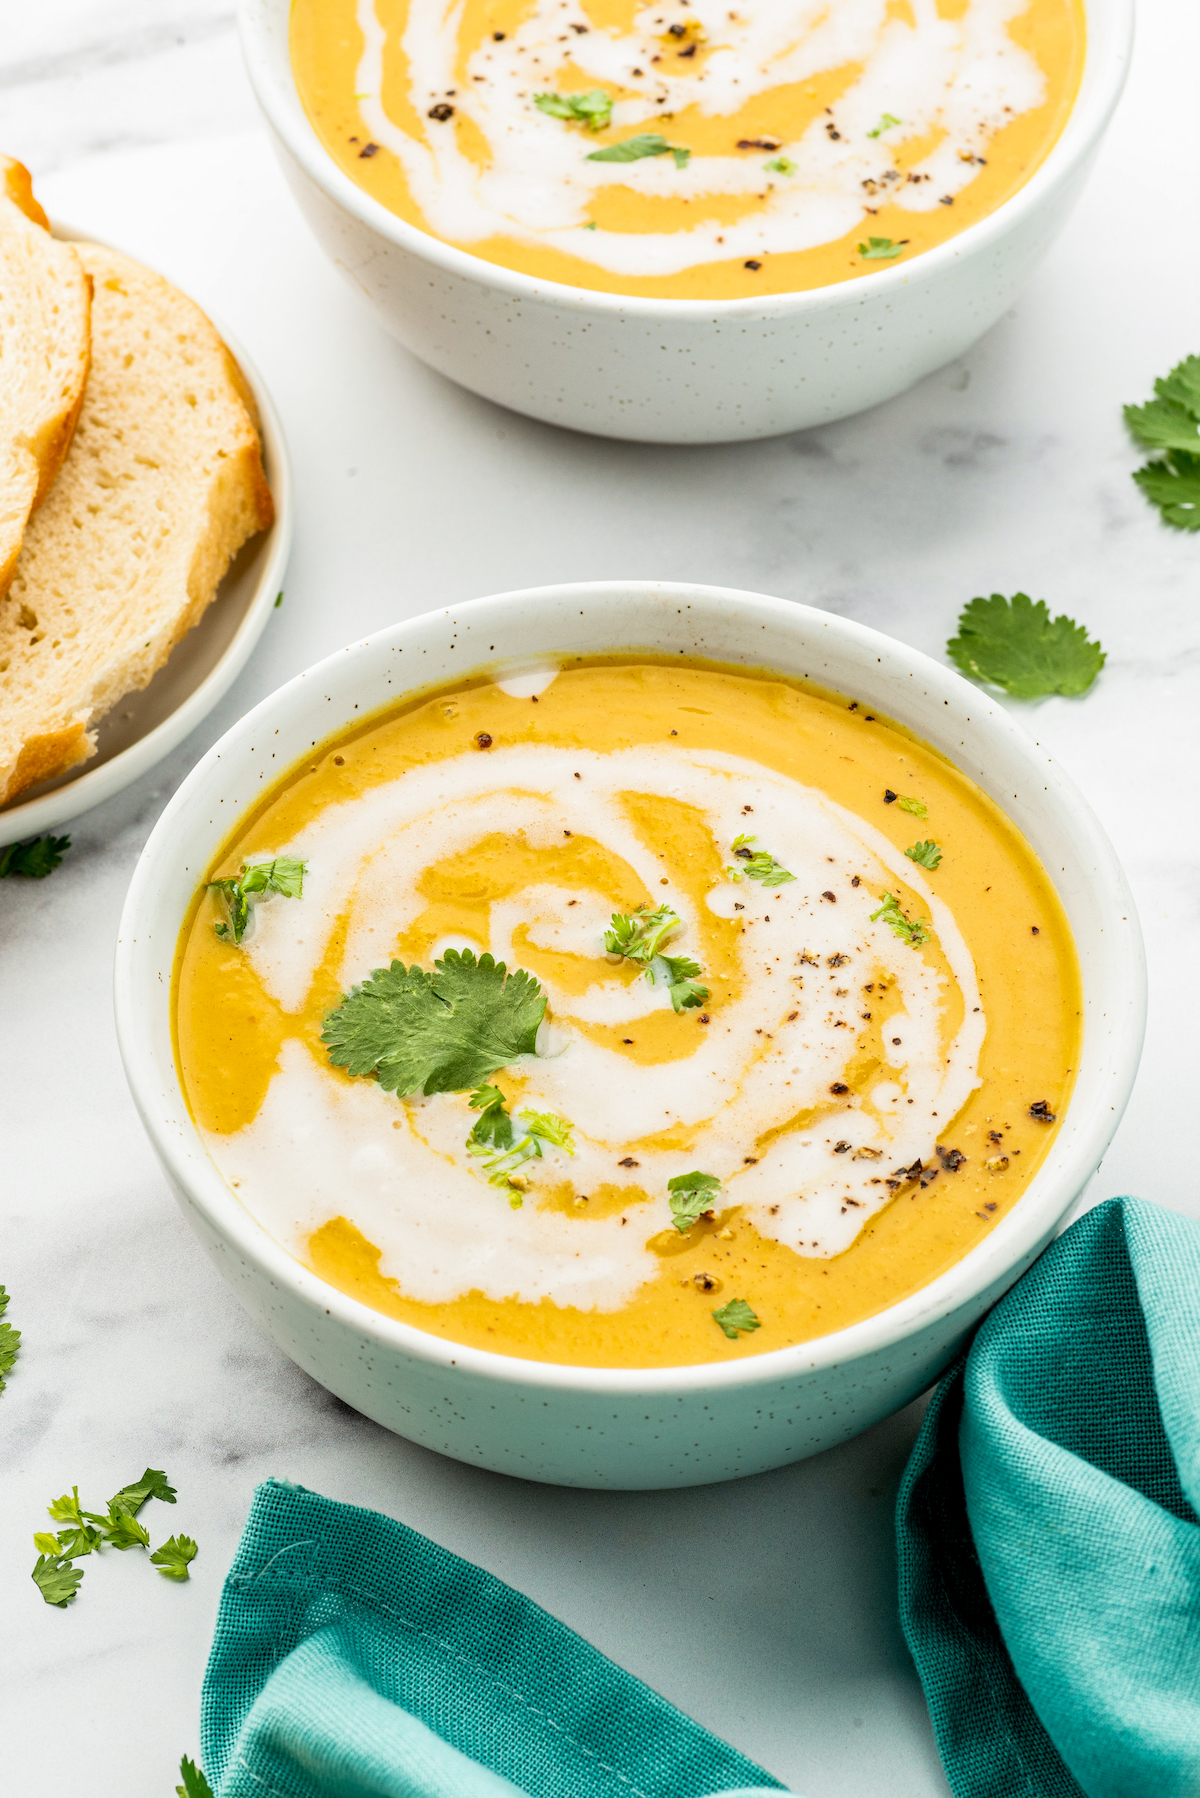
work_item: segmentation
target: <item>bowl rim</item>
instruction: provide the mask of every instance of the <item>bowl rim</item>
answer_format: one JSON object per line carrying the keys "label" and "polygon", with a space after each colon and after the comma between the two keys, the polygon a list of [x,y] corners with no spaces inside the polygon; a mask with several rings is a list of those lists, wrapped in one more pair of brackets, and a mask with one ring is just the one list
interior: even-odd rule
{"label": "bowl rim", "polygon": [[[568,311],[608,313],[649,320],[771,320],[884,300],[905,286],[937,279],[941,271],[966,255],[985,254],[1088,159],[1105,130],[1123,90],[1131,61],[1135,0],[1082,0],[1087,37],[1079,90],[1062,131],[1033,175],[991,213],[905,263],[874,271],[846,282],[758,297],[706,300],[625,295],[534,277],[473,255],[398,217],[349,178],[321,143],[305,112],[295,84],[285,22],[282,57],[279,53],[279,14],[290,17],[292,0],[237,0],[237,15],[242,52],[251,86],[271,129],[316,187],[363,226],[443,271],[514,299],[537,300]],[[1092,22],[1097,15],[1106,19],[1102,45],[1097,45]]]}
{"label": "bowl rim", "polygon": [[[99,766],[80,765],[80,772],[45,793],[0,809],[0,847],[69,823],[120,792],[165,759],[216,706],[245,667],[265,629],[283,584],[292,544],[294,524],[294,470],[279,414],[264,378],[236,335],[205,306],[202,310],[237,363],[258,408],[264,460],[275,515],[263,538],[264,560],[253,595],[229,643],[204,679],[157,725]],[[65,241],[99,243],[147,266],[142,258],[118,245],[56,217],[51,222],[52,235]],[[171,654],[183,651],[189,639],[185,634]]]}
{"label": "bowl rim", "polygon": [[[1098,819],[1074,783],[1006,709],[955,671],[877,630],[813,606],[740,590],[694,583],[595,581],[516,590],[430,611],[359,640],[293,677],[235,723],[198,763],[168,802],[138,859],[121,915],[114,966],[114,1007],[118,1044],[135,1104],[167,1174],[225,1243],[315,1314],[330,1317],[361,1339],[418,1363],[495,1385],[593,1395],[666,1397],[784,1385],[798,1378],[893,1350],[1005,1287],[1040,1249],[1092,1176],[1125,1109],[1139,1064],[1146,1017],[1146,966],[1140,926],[1127,878]],[[173,1051],[164,1070],[154,1048],[150,1012],[163,995],[157,980],[139,984],[138,945],[154,933],[156,865],[190,802],[223,774],[222,760],[268,724],[278,708],[309,691],[315,720],[326,674],[345,680],[347,664],[387,658],[432,628],[535,605],[611,598],[614,594],[646,596],[708,608],[737,605],[827,634],[825,643],[887,656],[945,706],[969,696],[973,723],[1022,757],[1044,802],[1072,818],[1105,901],[1102,954],[1126,1012],[1124,1025],[1100,1053],[1106,1114],[1072,1135],[1061,1133],[1026,1191],[980,1243],[925,1286],[881,1311],[824,1337],[732,1361],[659,1368],[603,1368],[528,1359],[471,1347],[386,1316],[328,1284],[291,1255],[238,1201],[213,1164],[180,1090]],[[444,687],[518,658],[492,657],[441,680],[405,682],[386,703],[386,711],[412,693]],[[323,717],[315,742],[324,741],[353,722],[353,710],[333,724]],[[172,968],[182,922],[180,915],[166,923]],[[160,1102],[164,1087],[173,1094],[174,1116]],[[232,826],[223,821],[203,859]],[[614,645],[610,653],[637,654],[639,649]],[[543,642],[541,657],[560,653]]]}

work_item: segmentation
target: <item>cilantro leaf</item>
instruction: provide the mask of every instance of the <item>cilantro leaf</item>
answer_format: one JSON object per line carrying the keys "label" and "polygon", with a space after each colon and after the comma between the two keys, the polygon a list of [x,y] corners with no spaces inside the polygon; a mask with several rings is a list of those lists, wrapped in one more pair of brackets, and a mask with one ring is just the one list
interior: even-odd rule
{"label": "cilantro leaf", "polygon": [[888,804],[896,803],[902,811],[923,819],[928,818],[928,808],[924,802],[912,797],[901,795],[890,789],[885,789],[884,796],[884,802]]}
{"label": "cilantro leaf", "polygon": [[886,894],[877,912],[870,914],[871,921],[881,918],[894,934],[915,949],[930,940],[925,920],[909,920],[900,906],[898,896],[893,894]]}
{"label": "cilantro leaf", "polygon": [[86,1523],[57,1532],[56,1536],[48,1532],[36,1532],[33,1539],[36,1547],[43,1553],[64,1555],[69,1558],[78,1558],[88,1555],[100,1547],[102,1540],[100,1531],[92,1528]]}
{"label": "cilantro leaf", "polygon": [[892,260],[900,255],[909,240],[894,240],[885,237],[869,236],[865,243],[861,242],[856,245],[859,256],[864,260]]}
{"label": "cilantro leaf", "polygon": [[917,843],[905,849],[904,854],[915,863],[929,870],[937,870],[942,858],[942,850],[935,841],[927,840]]}
{"label": "cilantro leaf", "polygon": [[1176,528],[1193,531],[1200,530],[1200,456],[1176,449],[1161,459],[1148,462],[1132,476],[1151,503],[1159,507],[1164,522]]}
{"label": "cilantro leaf", "polygon": [[737,1341],[739,1331],[751,1332],[761,1327],[761,1321],[747,1302],[741,1299],[730,1300],[725,1306],[712,1312],[713,1317],[728,1339]]}
{"label": "cilantro leaf", "polygon": [[694,1171],[668,1180],[669,1201],[673,1224],[679,1232],[684,1233],[707,1211],[713,1207],[716,1195],[723,1185],[719,1178],[699,1171]]}
{"label": "cilantro leaf", "polygon": [[1099,644],[1089,639],[1085,629],[1063,614],[1053,620],[1044,601],[1032,602],[1026,594],[1016,593],[1010,601],[999,594],[974,598],[959,616],[959,635],[948,642],[947,652],[965,674],[997,686],[1017,698],[1036,698],[1051,694],[1074,695],[1087,691],[1107,660]]}
{"label": "cilantro leaf", "polygon": [[784,176],[791,176],[797,172],[798,165],[785,156],[781,155],[767,162],[764,166],[767,171],[774,172]]}
{"label": "cilantro leaf", "polygon": [[420,1091],[428,1093],[474,1089],[498,1069],[535,1050],[536,1036],[548,1003],[537,979],[520,969],[511,974],[487,952],[477,959],[471,951],[448,950],[431,973],[393,961],[389,969],[377,969],[326,1018],[321,1040],[329,1047],[330,1061],[357,1076],[377,1072],[381,1088],[403,1096]]}
{"label": "cilantro leaf", "polygon": [[528,1108],[519,1114],[521,1120],[525,1123],[530,1136],[536,1140],[544,1141],[563,1149],[572,1157],[576,1153],[571,1133],[573,1128],[571,1123],[552,1113],[539,1113]]}
{"label": "cilantro leaf", "polygon": [[754,851],[749,846],[758,840],[754,835],[739,834],[733,842],[733,854],[746,864],[741,868],[729,866],[724,870],[728,878],[734,881],[740,880],[743,876],[766,885],[778,887],[795,879],[769,852],[761,850]]}
{"label": "cilantro leaf", "polygon": [[1127,405],[1122,409],[1125,421],[1136,442],[1150,448],[1179,449],[1200,453],[1200,426],[1195,415],[1187,406],[1169,398],[1158,398],[1141,406]]}
{"label": "cilantro leaf", "polygon": [[121,1489],[110,1503],[110,1508],[119,1501],[131,1514],[135,1514],[148,1499],[153,1498],[169,1504],[175,1504],[177,1496],[176,1491],[170,1484],[164,1471],[147,1468],[137,1482]]}
{"label": "cilantro leaf", "polygon": [[599,88],[584,92],[577,92],[564,95],[550,92],[534,95],[534,105],[546,115],[571,122],[585,124],[591,131],[598,131],[610,125],[613,103],[612,96]]}
{"label": "cilantro leaf", "polygon": [[227,877],[208,883],[210,889],[219,892],[224,900],[228,916],[227,922],[219,922],[213,927],[219,938],[240,944],[249,925],[251,912],[250,897],[267,892],[273,892],[285,897],[301,897],[307,862],[291,857],[280,857],[267,862],[248,865],[244,863],[242,874],[236,877]]}
{"label": "cilantro leaf", "polygon": [[183,1784],[176,1786],[177,1798],[214,1798],[212,1791],[201,1769],[185,1755],[181,1758],[180,1768]]}
{"label": "cilantro leaf", "polygon": [[86,1517],[80,1510],[78,1498],[78,1486],[72,1488],[71,1494],[65,1494],[53,1501],[47,1508],[49,1516],[56,1521],[71,1523],[82,1529]]}
{"label": "cilantro leaf", "polygon": [[150,1560],[165,1577],[181,1581],[189,1578],[188,1565],[197,1555],[197,1545],[194,1540],[184,1535],[170,1537],[159,1549],[150,1554]]}
{"label": "cilantro leaf", "polygon": [[0,1284],[0,1393],[5,1389],[6,1381],[4,1376],[11,1372],[18,1355],[22,1333],[4,1319],[10,1301],[6,1289]]}
{"label": "cilantro leaf", "polygon": [[[467,1139],[468,1153],[485,1160],[483,1170],[487,1175],[489,1184],[496,1186],[518,1185],[511,1177],[526,1161],[543,1158],[542,1143],[547,1142],[573,1156],[576,1152],[572,1137],[572,1123],[554,1114],[526,1109],[519,1114],[526,1133],[515,1143],[511,1117],[503,1109],[503,1098],[500,1094],[500,1107],[491,1102]],[[488,1136],[476,1134],[487,1119],[489,1111],[502,1120],[497,1126],[490,1147]],[[471,1103],[484,1093],[498,1093],[498,1088],[484,1088],[472,1097]]]}
{"label": "cilantro leaf", "polygon": [[56,837],[49,835],[23,843],[14,843],[0,849],[0,878],[16,875],[37,879],[45,878],[59,865],[70,846],[70,836]]}
{"label": "cilantro leaf", "polygon": [[110,1501],[108,1520],[103,1533],[104,1542],[123,1552],[131,1547],[149,1547],[149,1535],[145,1526],[138,1521],[132,1510],[127,1509],[117,1497]]}
{"label": "cilantro leaf", "polygon": [[468,1148],[471,1153],[481,1154],[489,1151],[504,1150],[512,1146],[513,1126],[503,1093],[493,1085],[483,1085],[471,1094],[467,1102],[471,1108],[482,1112],[468,1135]]}
{"label": "cilantro leaf", "polygon": [[46,1603],[63,1608],[74,1599],[83,1578],[83,1572],[75,1568],[68,1556],[41,1554],[30,1576],[38,1586]]}
{"label": "cilantro leaf", "polygon": [[885,111],[877,127],[867,132],[868,139],[876,139],[888,130],[899,126],[904,122]]}
{"label": "cilantro leaf", "polygon": [[710,989],[698,983],[695,977],[702,973],[699,964],[684,956],[661,956],[655,958],[648,972],[651,980],[657,980],[660,969],[664,971],[668,994],[675,1012],[696,1007],[704,1003],[710,995]]}
{"label": "cilantro leaf", "polygon": [[629,138],[588,155],[585,160],[620,163],[624,163],[671,154],[678,168],[685,167],[691,156],[691,150],[671,144],[658,133],[645,133]]}

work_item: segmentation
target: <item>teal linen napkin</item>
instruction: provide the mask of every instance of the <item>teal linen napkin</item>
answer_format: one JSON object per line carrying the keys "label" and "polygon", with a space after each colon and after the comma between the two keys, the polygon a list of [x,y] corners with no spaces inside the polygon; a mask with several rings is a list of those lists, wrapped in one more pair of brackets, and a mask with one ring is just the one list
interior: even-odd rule
{"label": "teal linen napkin", "polygon": [[225,1584],[202,1698],[202,1761],[216,1798],[579,1798],[768,1798],[780,1783],[691,1720],[520,1593],[391,1519],[276,1480],[259,1486],[235,1561]]}
{"label": "teal linen napkin", "polygon": [[1200,1225],[1153,1205],[1129,1198],[1112,1200],[1077,1221],[986,1318],[968,1353],[939,1385],[902,1484],[897,1511],[901,1620],[926,1693],[947,1777],[959,1798],[1198,1798],[1200,1786]]}

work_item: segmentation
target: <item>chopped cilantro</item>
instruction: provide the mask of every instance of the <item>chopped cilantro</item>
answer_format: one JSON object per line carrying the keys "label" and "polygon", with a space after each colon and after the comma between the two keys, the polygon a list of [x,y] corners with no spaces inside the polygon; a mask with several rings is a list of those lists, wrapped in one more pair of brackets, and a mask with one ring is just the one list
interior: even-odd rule
{"label": "chopped cilantro", "polygon": [[173,1505],[177,1498],[176,1490],[171,1486],[164,1471],[147,1468],[139,1481],[121,1489],[113,1502],[121,1501],[135,1514],[148,1499],[152,1498]]}
{"label": "chopped cilantro", "polygon": [[916,948],[930,940],[925,920],[909,920],[900,906],[898,896],[893,894],[886,894],[878,910],[870,915],[871,922],[881,918],[894,933],[911,947]]}
{"label": "chopped cilantro", "polygon": [[59,865],[70,846],[70,836],[56,837],[49,835],[28,842],[11,844],[0,850],[0,878],[16,875],[37,879],[45,878]]}
{"label": "chopped cilantro", "polygon": [[895,800],[900,810],[923,819],[928,818],[928,806],[922,801],[912,797],[901,795],[896,795]]}
{"label": "chopped cilantro", "polygon": [[21,1333],[5,1320],[5,1314],[10,1300],[5,1288],[0,1284],[0,1393],[4,1390],[6,1383],[4,1376],[11,1372],[18,1355],[21,1338]]}
{"label": "chopped cilantro", "polygon": [[1150,502],[1158,507],[1164,522],[1178,529],[1200,531],[1200,356],[1189,356],[1175,366],[1168,375],[1155,381],[1155,399],[1142,406],[1125,406],[1123,418],[1137,443],[1166,453],[1144,464],[1132,477]]}
{"label": "chopped cilantro", "polygon": [[607,951],[643,965],[650,984],[665,984],[675,1012],[701,1005],[709,996],[709,989],[697,983],[696,977],[701,973],[700,965],[685,956],[669,956],[663,953],[663,945],[682,920],[671,907],[664,905],[652,910],[643,906],[631,915],[613,913],[604,941]]}
{"label": "chopped cilantro", "polygon": [[356,1075],[377,1073],[382,1089],[403,1095],[474,1089],[502,1067],[535,1050],[536,1036],[548,1003],[537,979],[522,970],[509,971],[486,953],[477,959],[471,951],[448,950],[434,965],[433,973],[395,961],[387,969],[377,969],[326,1018],[321,1040],[329,1047],[330,1062]]}
{"label": "chopped cilantro", "polygon": [[934,840],[919,841],[903,851],[908,859],[929,870],[937,870],[942,858],[942,850]]}
{"label": "chopped cilantro", "polygon": [[872,139],[876,139],[888,130],[896,128],[904,122],[889,113],[885,112],[882,116],[879,124],[873,129],[867,132],[867,136]]}
{"label": "chopped cilantro", "polygon": [[1053,620],[1044,601],[1032,602],[1026,594],[1018,593],[1009,601],[999,594],[972,599],[960,616],[957,636],[947,643],[947,652],[964,673],[1003,689],[1015,697],[1029,699],[1053,694],[1078,695],[1089,689],[1107,659],[1098,642],[1089,639],[1085,629],[1063,614]]}
{"label": "chopped cilantro", "polygon": [[692,153],[690,149],[672,145],[658,133],[645,133],[629,138],[588,155],[587,160],[606,162],[624,163],[671,154],[678,168],[686,167]]}
{"label": "chopped cilantro", "polygon": [[729,879],[737,881],[744,877],[774,887],[794,881],[795,877],[776,861],[770,853],[762,850],[754,851],[749,846],[758,840],[754,835],[739,834],[733,842],[733,854],[745,864],[741,867],[727,866],[725,872]]}
{"label": "chopped cilantro", "polygon": [[151,1553],[150,1560],[164,1576],[179,1581],[187,1580],[189,1576],[189,1564],[197,1555],[197,1545],[194,1540],[184,1535],[170,1537],[159,1549]]}
{"label": "chopped cilantro", "polygon": [[761,1327],[761,1321],[747,1302],[741,1299],[734,1299],[719,1309],[713,1311],[712,1316],[727,1338],[737,1341],[739,1331],[751,1332]]}
{"label": "chopped cilantro", "polygon": [[542,1142],[561,1148],[569,1155],[575,1155],[571,1123],[555,1114],[527,1109],[518,1114],[526,1133],[516,1141],[513,1123],[502,1093],[495,1087],[485,1085],[470,1095],[469,1105],[482,1113],[468,1136],[466,1145],[468,1153],[483,1160],[483,1169],[490,1185],[503,1186],[513,1184],[510,1178],[526,1161],[543,1158]]}
{"label": "chopped cilantro", "polygon": [[63,1608],[74,1599],[83,1578],[83,1572],[75,1568],[68,1556],[41,1554],[38,1559],[31,1576],[39,1588],[46,1603]]}
{"label": "chopped cilantro", "polygon": [[716,1177],[697,1170],[668,1180],[669,1201],[673,1224],[679,1232],[684,1233],[714,1204],[716,1194],[721,1190],[722,1182]]}
{"label": "chopped cilantro", "polygon": [[250,921],[250,898],[269,891],[285,897],[301,897],[307,865],[305,861],[289,857],[280,857],[271,861],[250,865],[243,864],[242,875],[235,877],[228,877],[208,883],[210,889],[220,892],[226,907],[229,921],[217,923],[214,927],[219,938],[241,944]]}
{"label": "chopped cilantro", "polygon": [[211,1787],[199,1766],[184,1755],[181,1760],[180,1771],[183,1783],[176,1787],[177,1798],[214,1798]]}
{"label": "chopped cilantro", "polygon": [[797,172],[798,165],[787,157],[781,155],[767,162],[764,166],[767,171],[777,173],[784,176],[791,176]]}
{"label": "chopped cilantro", "polygon": [[892,260],[900,255],[908,240],[894,240],[884,237],[869,236],[865,243],[861,242],[856,245],[859,256],[864,260]]}
{"label": "chopped cilantro", "polygon": [[469,1095],[468,1105],[481,1113],[467,1139],[468,1151],[473,1154],[493,1153],[511,1148],[513,1137],[513,1126],[503,1093],[493,1085],[483,1085]]}
{"label": "chopped cilantro", "polygon": [[543,113],[552,117],[586,125],[591,131],[598,131],[610,125],[613,103],[612,96],[599,88],[584,92],[561,94],[548,92],[534,95],[534,104]]}

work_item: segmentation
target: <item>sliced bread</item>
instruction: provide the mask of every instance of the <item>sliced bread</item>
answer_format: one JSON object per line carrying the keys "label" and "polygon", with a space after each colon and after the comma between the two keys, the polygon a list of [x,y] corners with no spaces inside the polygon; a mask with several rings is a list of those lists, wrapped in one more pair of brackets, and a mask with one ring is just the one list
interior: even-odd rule
{"label": "sliced bread", "polygon": [[48,492],[68,452],[85,387],[90,349],[90,282],[74,248],[51,237],[46,216],[34,198],[29,173],[19,162],[0,156],[0,595],[13,577],[27,520]]}
{"label": "sliced bread", "polygon": [[79,243],[78,254],[93,283],[91,371],[70,452],[48,498],[29,523],[12,586],[0,603],[0,804],[94,754],[93,726],[124,694],[145,686],[213,599],[234,553],[274,518],[251,395],[233,358],[200,308],[155,273],[105,247]]}

